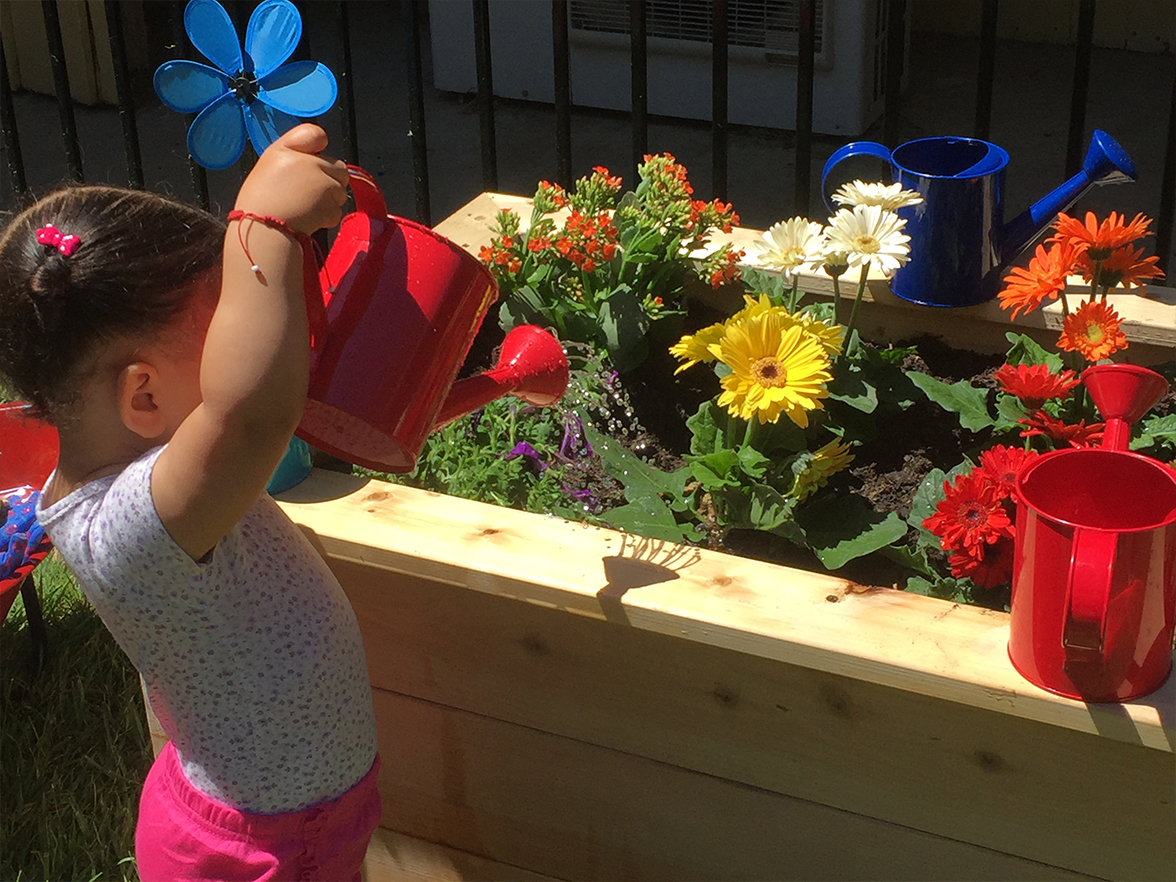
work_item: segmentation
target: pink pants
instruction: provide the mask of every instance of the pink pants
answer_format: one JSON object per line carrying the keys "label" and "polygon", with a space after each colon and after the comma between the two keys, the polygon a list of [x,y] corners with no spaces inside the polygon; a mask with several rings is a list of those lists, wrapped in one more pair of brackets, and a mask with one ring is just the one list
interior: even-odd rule
{"label": "pink pants", "polygon": [[315,880],[319,882],[341,882],[361,879],[361,866],[371,836],[380,821],[381,808],[376,784],[379,757],[362,780],[335,800],[295,812],[271,815],[245,813],[217,801],[193,787],[182,772],[174,746],[169,742],[153,764],[142,791],[136,835],[136,859],[140,878],[146,882],[185,882],[189,880],[220,880],[224,882],[251,880]]}

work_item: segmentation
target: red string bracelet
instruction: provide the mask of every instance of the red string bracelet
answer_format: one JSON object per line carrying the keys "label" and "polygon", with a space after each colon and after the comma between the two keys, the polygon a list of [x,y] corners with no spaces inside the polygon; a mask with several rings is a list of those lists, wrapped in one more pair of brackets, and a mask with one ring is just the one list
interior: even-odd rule
{"label": "red string bracelet", "polygon": [[238,226],[238,240],[246,256],[250,261],[252,271],[258,276],[262,276],[261,269],[252,258],[248,245],[248,232],[244,230],[244,220],[259,222],[266,226],[280,231],[294,238],[306,252],[308,242],[313,243],[308,235],[297,230],[284,220],[273,216],[261,215],[234,209],[227,214],[227,221],[239,221]]}

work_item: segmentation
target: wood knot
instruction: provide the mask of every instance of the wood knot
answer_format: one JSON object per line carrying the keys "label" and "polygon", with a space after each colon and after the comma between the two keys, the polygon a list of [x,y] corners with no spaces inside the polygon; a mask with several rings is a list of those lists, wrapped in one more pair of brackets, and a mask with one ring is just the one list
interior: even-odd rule
{"label": "wood knot", "polygon": [[535,657],[544,657],[551,654],[551,650],[547,643],[540,636],[533,634],[529,634],[521,639],[520,643],[529,654]]}
{"label": "wood knot", "polygon": [[391,495],[388,491],[376,491],[369,494],[363,498],[362,502],[379,502],[388,499]]}
{"label": "wood knot", "polygon": [[733,707],[738,704],[740,699],[737,691],[730,687],[720,683],[715,685],[714,689],[711,692],[712,697],[721,705],[727,707]]}
{"label": "wood knot", "polygon": [[712,578],[712,583],[720,587],[724,587],[732,583],[731,577],[720,575]]}
{"label": "wood knot", "polygon": [[820,690],[820,696],[828,710],[833,714],[844,719],[853,719],[854,711],[851,698],[843,689],[830,685],[823,685]]}
{"label": "wood knot", "polygon": [[979,749],[973,752],[973,759],[982,770],[991,773],[1001,773],[1005,768],[1005,762],[1001,756],[988,750]]}

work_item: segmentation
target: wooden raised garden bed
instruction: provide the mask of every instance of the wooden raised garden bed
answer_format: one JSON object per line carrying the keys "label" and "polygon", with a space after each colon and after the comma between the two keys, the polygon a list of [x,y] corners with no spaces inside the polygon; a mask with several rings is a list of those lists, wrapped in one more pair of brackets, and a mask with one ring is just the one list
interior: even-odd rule
{"label": "wooden raised garden bed", "polygon": [[[732,879],[1176,879],[1176,677],[1144,700],[1092,706],[1046,693],[1019,677],[1007,659],[1008,615],[881,587],[321,470],[280,498],[284,510],[311,535],[352,599],[364,635],[380,729],[384,825],[369,851],[368,879]],[[903,306],[875,287],[863,330],[901,338],[928,331],[974,348],[987,338],[1000,349],[1010,325],[993,305],[949,311]],[[1141,317],[1125,322],[1136,361],[1170,361],[1176,338],[1176,305],[1140,300]],[[527,201],[484,194],[438,228],[474,252],[496,206]],[[1047,310],[1036,326],[1054,339]]]}

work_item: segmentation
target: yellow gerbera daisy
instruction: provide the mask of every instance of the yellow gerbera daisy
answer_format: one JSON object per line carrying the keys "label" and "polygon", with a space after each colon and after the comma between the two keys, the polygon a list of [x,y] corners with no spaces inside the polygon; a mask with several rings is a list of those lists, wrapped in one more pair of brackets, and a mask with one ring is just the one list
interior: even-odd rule
{"label": "yellow gerbera daisy", "polygon": [[824,485],[832,475],[844,469],[855,458],[849,451],[851,446],[836,439],[815,451],[803,471],[797,475],[792,492],[802,501]]}
{"label": "yellow gerbera daisy", "polygon": [[692,335],[684,335],[679,342],[669,347],[670,354],[685,361],[675,371],[675,375],[700,362],[711,362],[717,358],[717,352],[711,350],[716,346],[726,330],[726,324],[720,323],[704,328]]}
{"label": "yellow gerbera daisy", "polygon": [[832,379],[829,357],[816,337],[806,332],[792,317],[776,312],[766,312],[729,323],[719,345],[719,360],[731,368],[731,373],[722,379],[723,390],[717,403],[733,415],[749,421],[754,417],[762,423],[776,422],[782,412],[802,428],[808,425],[808,411],[823,408],[821,400],[829,395],[824,384]]}
{"label": "yellow gerbera daisy", "polygon": [[845,327],[839,324],[828,324],[807,314],[800,314],[799,320],[803,329],[818,341],[828,355],[835,356],[841,353],[844,342]]}

